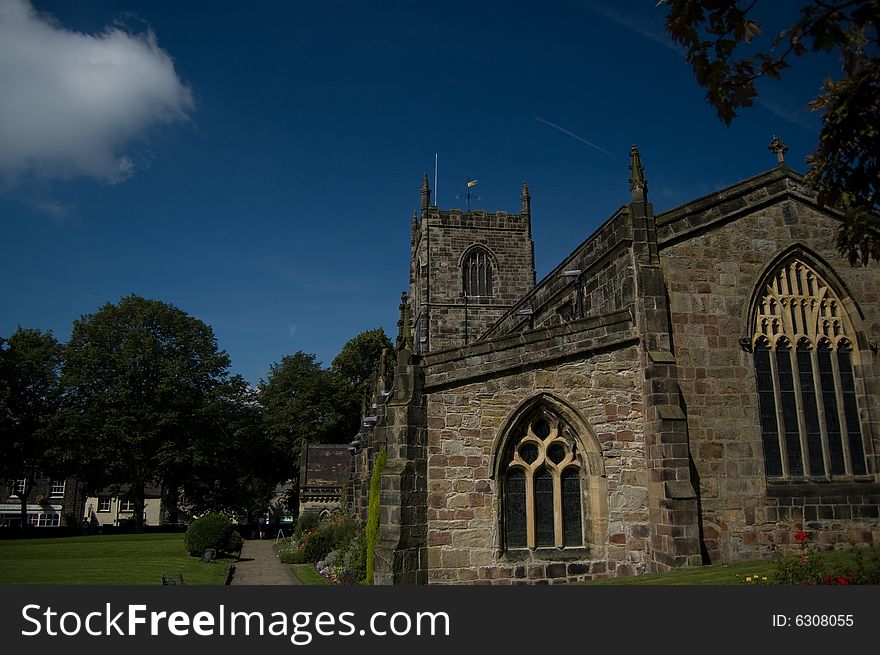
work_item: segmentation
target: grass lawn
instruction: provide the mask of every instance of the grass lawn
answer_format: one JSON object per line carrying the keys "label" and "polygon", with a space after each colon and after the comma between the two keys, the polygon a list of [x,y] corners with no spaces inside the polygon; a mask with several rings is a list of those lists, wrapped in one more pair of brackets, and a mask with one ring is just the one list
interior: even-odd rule
{"label": "grass lawn", "polygon": [[745,577],[754,575],[767,576],[771,581],[775,566],[773,560],[746,562],[725,565],[712,565],[666,573],[650,574],[591,581],[583,583],[593,585],[731,585],[742,584]]}
{"label": "grass lawn", "polygon": [[159,585],[165,571],[181,571],[184,584],[219,585],[225,583],[226,569],[233,559],[222,559],[213,564],[204,564],[197,558],[189,556],[184,549],[182,533],[168,534],[135,534],[38,539],[0,540],[0,584],[110,584]]}
{"label": "grass lawn", "polygon": [[[744,579],[749,576],[766,576],[771,584],[776,567],[775,560],[771,559],[720,565],[711,565],[665,573],[597,580],[583,583],[593,585],[733,585],[744,584]],[[851,551],[833,551],[820,554],[822,564],[832,568],[851,569],[855,567],[856,558]]]}
{"label": "grass lawn", "polygon": [[316,571],[313,564],[297,564],[293,565],[293,573],[303,585],[325,585],[329,584],[327,580]]}

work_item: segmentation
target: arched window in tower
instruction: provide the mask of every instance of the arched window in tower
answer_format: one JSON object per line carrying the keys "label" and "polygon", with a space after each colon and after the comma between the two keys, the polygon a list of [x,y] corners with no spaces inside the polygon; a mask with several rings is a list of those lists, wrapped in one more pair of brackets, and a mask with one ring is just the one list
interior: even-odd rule
{"label": "arched window in tower", "polygon": [[493,273],[491,260],[486,250],[478,247],[473,249],[465,258],[462,265],[463,293],[467,296],[493,296]]}
{"label": "arched window in tower", "polygon": [[844,307],[834,291],[818,273],[799,259],[791,259],[769,277],[756,309],[753,346],[766,474],[772,478],[826,477],[866,475],[867,468],[857,404],[854,372],[853,327]]}
{"label": "arched window in tower", "polygon": [[567,426],[556,416],[548,412],[542,412],[533,416],[509,444],[503,464],[503,517],[506,548],[569,547],[584,544],[582,515],[581,471],[576,442]]}

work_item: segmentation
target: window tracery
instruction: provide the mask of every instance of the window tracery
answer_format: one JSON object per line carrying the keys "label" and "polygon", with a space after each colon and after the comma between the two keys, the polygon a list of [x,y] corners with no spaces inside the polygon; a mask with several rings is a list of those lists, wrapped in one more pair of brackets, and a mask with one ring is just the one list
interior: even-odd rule
{"label": "window tracery", "polygon": [[769,278],[756,308],[755,331],[752,337],[766,473],[769,477],[822,477],[864,475],[867,470],[855,391],[853,338],[854,330],[844,307],[833,290],[814,269],[798,259],[790,259]]}
{"label": "window tracery", "polygon": [[509,445],[505,465],[503,494],[505,537],[506,548],[570,547],[583,545],[582,496],[581,469],[577,449],[577,443],[567,426],[557,417],[546,412],[538,414],[525,425],[524,433]]}

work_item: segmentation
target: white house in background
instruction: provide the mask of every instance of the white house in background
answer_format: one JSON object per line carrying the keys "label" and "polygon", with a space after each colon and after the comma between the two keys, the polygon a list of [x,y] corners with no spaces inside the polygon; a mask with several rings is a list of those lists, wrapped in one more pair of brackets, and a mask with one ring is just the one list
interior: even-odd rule
{"label": "white house in background", "polygon": [[[91,527],[114,526],[123,525],[132,519],[134,515],[134,503],[123,496],[113,495],[108,489],[96,495],[86,497],[84,509],[84,524]],[[155,526],[162,524],[165,520],[163,509],[163,501],[160,487],[149,487],[145,490],[144,511],[144,525]]]}

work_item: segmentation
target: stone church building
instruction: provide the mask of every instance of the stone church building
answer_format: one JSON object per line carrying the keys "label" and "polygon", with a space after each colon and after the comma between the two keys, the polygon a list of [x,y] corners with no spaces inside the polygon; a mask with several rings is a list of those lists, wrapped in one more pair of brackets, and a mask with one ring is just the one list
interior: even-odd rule
{"label": "stone church building", "polygon": [[404,296],[393,376],[377,373],[375,393],[354,443],[353,505],[365,518],[370,474],[377,453],[384,448],[389,458],[381,476],[380,536],[376,554],[376,581],[381,584],[522,583],[566,582],[765,557],[794,542],[794,532],[807,529],[823,547],[880,542],[880,371],[876,340],[880,331],[880,277],[876,265],[854,269],[834,248],[838,213],[820,206],[800,175],[786,166],[782,143],[774,139],[777,167],[683,206],[655,215],[637,148],[630,153],[630,199],[540,282],[536,284],[529,190],[523,184],[520,213],[443,210],[432,204],[427,176],[421,188],[421,210],[411,222],[410,290]]}

